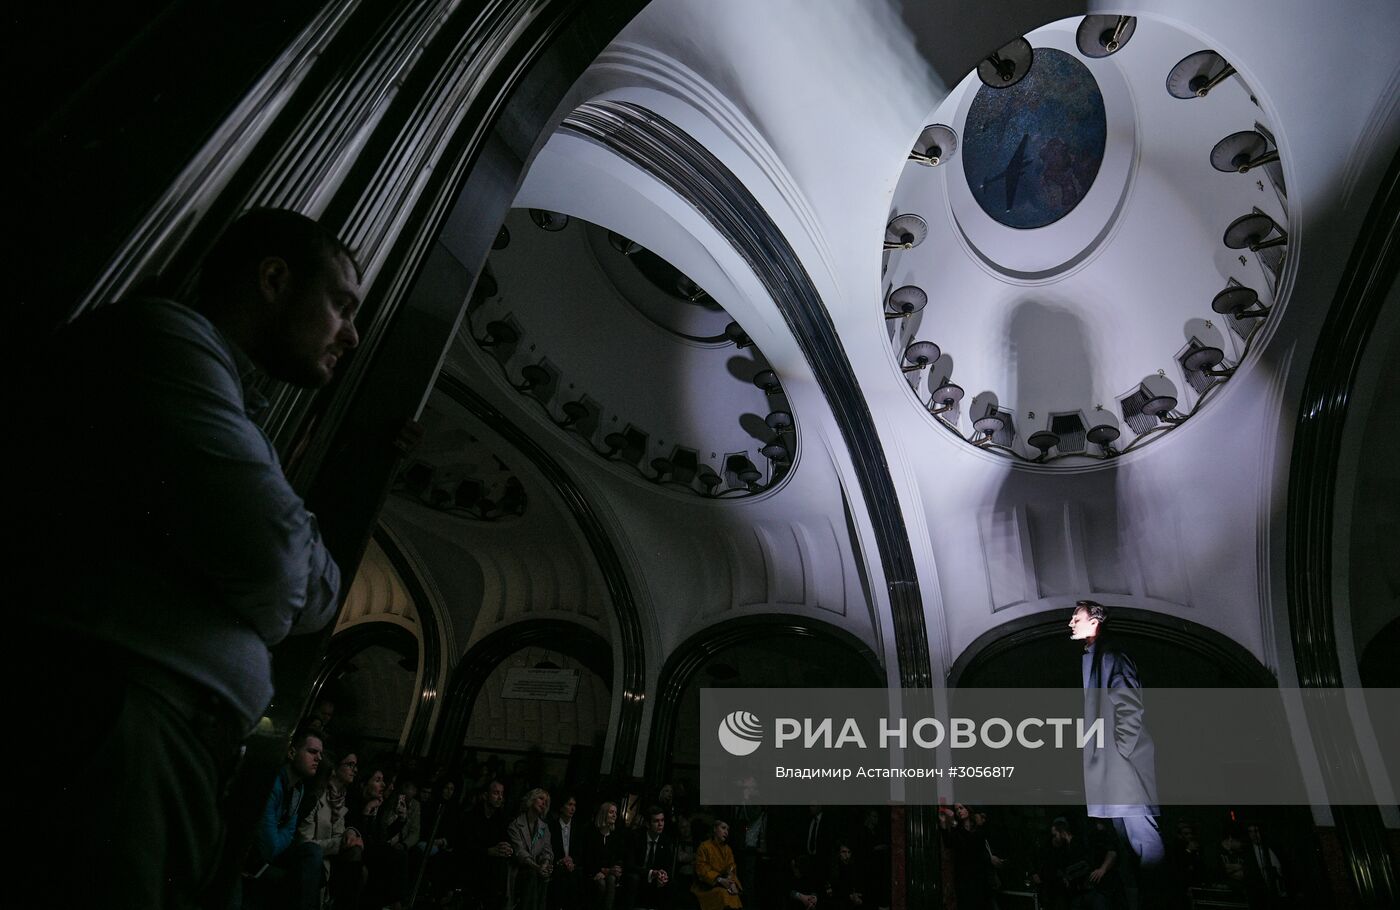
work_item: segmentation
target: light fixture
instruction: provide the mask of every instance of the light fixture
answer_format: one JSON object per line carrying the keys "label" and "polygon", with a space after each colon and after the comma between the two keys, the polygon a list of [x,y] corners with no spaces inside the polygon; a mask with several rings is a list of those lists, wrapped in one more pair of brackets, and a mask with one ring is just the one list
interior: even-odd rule
{"label": "light fixture", "polygon": [[511,238],[510,232],[506,226],[502,225],[493,241],[492,246],[493,251],[503,250],[509,245]]}
{"label": "light fixture", "polygon": [[944,383],[933,392],[929,402],[929,413],[935,415],[941,414],[953,409],[964,396],[964,388],[952,383]]}
{"label": "light fixture", "polygon": [[[1224,233],[1223,242],[1226,247],[1233,249],[1242,249],[1247,248],[1252,252],[1288,243],[1287,235],[1272,217],[1256,209],[1254,212],[1240,217],[1231,222]],[[1278,236],[1269,238],[1276,231]]]}
{"label": "light fixture", "polygon": [[1090,443],[1100,446],[1108,455],[1117,454],[1111,445],[1121,436],[1121,431],[1116,424],[1106,420],[1090,427],[1086,434],[1086,438]]}
{"label": "light fixture", "polygon": [[722,478],[707,465],[702,467],[697,479],[706,495],[712,494],[715,489],[722,483]]}
{"label": "light fixture", "polygon": [[761,454],[771,461],[778,462],[783,462],[787,460],[789,456],[788,448],[780,442],[775,440],[763,446],[760,450]]}
{"label": "light fixture", "polygon": [[923,218],[915,214],[902,214],[894,218],[888,223],[884,243],[884,250],[911,249],[919,244],[927,237],[928,227]]}
{"label": "light fixture", "polygon": [[1235,172],[1243,174],[1256,167],[1280,160],[1279,150],[1267,151],[1268,141],[1264,135],[1255,130],[1243,130],[1226,136],[1215,145],[1210,154],[1210,162],[1215,169],[1227,173]]}
{"label": "light fixture", "polygon": [[659,457],[652,460],[650,464],[653,470],[656,474],[655,480],[662,481],[673,472],[674,466],[670,459]]}
{"label": "light fixture", "polygon": [[1232,316],[1237,319],[1250,318],[1260,318],[1268,315],[1270,308],[1262,304],[1255,289],[1239,285],[1231,285],[1214,295],[1211,306],[1216,313]]}
{"label": "light fixture", "polygon": [[697,302],[708,296],[704,289],[687,276],[678,273],[675,290],[676,294],[690,302]]}
{"label": "light fixture", "polygon": [[1087,15],[1081,22],[1076,33],[1076,44],[1082,56],[1089,58],[1102,58],[1116,53],[1129,41],[1135,31],[1136,17],[1121,15]]}
{"label": "light fixture", "polygon": [[1237,70],[1214,50],[1203,50],[1186,56],[1172,68],[1167,77],[1166,88],[1173,97],[1180,99],[1202,98]]}
{"label": "light fixture", "polygon": [[1042,430],[1031,434],[1027,441],[1031,446],[1040,451],[1037,461],[1044,461],[1048,455],[1050,449],[1059,444],[1059,436],[1053,432],[1046,430]]}
{"label": "light fixture", "polygon": [[628,444],[628,439],[626,435],[618,432],[614,432],[606,435],[604,439],[604,443],[607,447],[607,457],[611,458],[615,456],[626,448]]}
{"label": "light fixture", "polygon": [[586,417],[589,413],[589,409],[583,399],[566,402],[560,407],[566,418],[558,424],[562,427],[569,427]]}
{"label": "light fixture", "polygon": [[931,341],[910,341],[910,343],[904,348],[903,357],[905,364],[901,368],[902,372],[908,373],[924,370],[941,357],[941,349],[937,344]]}
{"label": "light fixture", "polygon": [[570,220],[568,215],[547,210],[531,208],[529,212],[531,219],[537,226],[546,231],[553,232],[562,231],[568,224]]}
{"label": "light fixture", "polygon": [[983,438],[977,441],[980,445],[990,441],[993,435],[1005,426],[1005,420],[994,403],[988,403],[983,416],[973,421],[973,429],[983,434]]}
{"label": "light fixture", "polygon": [[724,335],[727,340],[735,344],[737,348],[742,349],[750,346],[753,344],[752,340],[742,328],[737,321],[732,321],[725,326]]}
{"label": "light fixture", "polygon": [[551,374],[543,367],[537,364],[528,364],[521,369],[523,383],[514,387],[519,391],[528,392],[544,387],[550,384],[552,380]]}
{"label": "light fixture", "polygon": [[643,248],[640,244],[620,234],[613,231],[607,231],[607,238],[610,245],[619,252],[626,256],[630,256],[640,252]]}
{"label": "light fixture", "polygon": [[927,166],[937,166],[951,160],[957,148],[957,134],[949,127],[940,123],[925,127],[921,132],[908,159]]}
{"label": "light fixture", "polygon": [[781,385],[776,373],[770,369],[766,369],[757,373],[752,380],[754,385],[770,396],[782,393]]}
{"label": "light fixture", "polygon": [[926,305],[928,301],[927,294],[919,287],[912,285],[905,285],[891,291],[886,300],[886,307],[885,318],[888,320],[906,318],[921,311]]}
{"label": "light fixture", "polygon": [[490,347],[514,344],[519,340],[519,333],[511,324],[501,321],[492,321],[487,323],[486,328],[487,336],[478,343],[482,347]]}
{"label": "light fixture", "polygon": [[1176,424],[1182,422],[1185,418],[1172,413],[1177,406],[1178,400],[1175,395],[1165,394],[1154,394],[1141,405],[1140,410],[1142,414],[1158,419],[1165,423]]}
{"label": "light fixture", "polygon": [[769,428],[778,433],[783,433],[792,427],[793,423],[792,415],[788,412],[779,410],[769,413],[765,419],[765,422]]}
{"label": "light fixture", "polygon": [[1028,72],[1033,62],[1034,53],[1031,44],[1023,37],[1018,37],[995,51],[979,62],[976,69],[978,77],[986,86],[996,89],[1008,88],[1018,83]]}
{"label": "light fixture", "polygon": [[1228,377],[1233,374],[1235,368],[1214,369],[1224,361],[1225,355],[1221,348],[1210,346],[1199,346],[1185,355],[1182,361],[1183,366],[1188,370],[1202,373],[1208,376]]}

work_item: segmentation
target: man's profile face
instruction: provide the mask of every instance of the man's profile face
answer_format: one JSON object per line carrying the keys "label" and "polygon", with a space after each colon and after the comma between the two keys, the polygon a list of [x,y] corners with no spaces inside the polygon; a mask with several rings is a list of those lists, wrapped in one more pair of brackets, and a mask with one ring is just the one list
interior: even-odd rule
{"label": "man's profile face", "polygon": [[560,810],[560,814],[566,821],[571,820],[576,813],[577,807],[577,800],[571,797],[566,800]]}
{"label": "man's profile face", "polygon": [[353,264],[344,254],[326,255],[314,268],[302,269],[310,274],[296,274],[281,259],[271,258],[261,263],[263,293],[275,310],[262,351],[263,367],[273,377],[302,387],[319,388],[330,382],[337,364],[343,355],[359,343],[353,320],[359,305],[359,287]]}
{"label": "man's profile face", "polygon": [[1091,618],[1087,610],[1080,608],[1075,610],[1069,623],[1072,640],[1083,640],[1095,637],[1100,624],[1098,620]]}
{"label": "man's profile face", "polygon": [[322,750],[322,743],[318,736],[307,736],[300,748],[291,748],[288,755],[292,772],[295,776],[305,779],[313,778],[318,771]]}
{"label": "man's profile face", "polygon": [[659,835],[664,831],[665,823],[665,817],[664,813],[655,813],[649,820],[649,829],[653,835]]}
{"label": "man's profile face", "polygon": [[1068,832],[1057,829],[1052,829],[1052,844],[1057,847],[1064,847],[1071,841]]}
{"label": "man's profile face", "polygon": [[489,787],[488,794],[488,803],[493,809],[500,808],[504,802],[504,785],[499,782],[495,782]]}

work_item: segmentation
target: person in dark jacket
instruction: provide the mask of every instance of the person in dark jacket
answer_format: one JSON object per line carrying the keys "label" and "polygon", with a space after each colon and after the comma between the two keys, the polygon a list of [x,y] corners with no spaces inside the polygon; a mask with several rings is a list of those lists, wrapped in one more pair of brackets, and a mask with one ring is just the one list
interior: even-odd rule
{"label": "person in dark jacket", "polygon": [[675,848],[673,839],[666,831],[666,809],[655,804],[646,811],[646,828],[635,837],[628,853],[625,868],[631,898],[630,905],[637,910],[670,910],[675,889],[670,882],[675,873]]}
{"label": "person in dark jacket", "polygon": [[1158,907],[1165,892],[1161,880],[1167,854],[1160,830],[1160,811],[1156,798],[1155,745],[1145,723],[1140,679],[1135,663],[1103,634],[1108,620],[1108,608],[1094,601],[1078,601],[1069,623],[1072,639],[1084,642],[1082,665],[1085,724],[1104,721],[1105,737],[1102,748],[1092,736],[1085,743],[1083,755],[1084,782],[1090,818],[1109,818],[1120,840],[1131,849],[1136,858],[1140,894],[1146,907]]}
{"label": "person in dark jacket", "polygon": [[567,793],[560,802],[556,813],[549,822],[552,849],[555,859],[554,873],[551,879],[549,903],[551,910],[577,910],[581,900],[581,879],[582,873],[580,861],[584,838],[583,826],[575,823],[578,805],[577,797]]}
{"label": "person in dark jacket", "polygon": [[622,865],[625,852],[622,832],[617,829],[618,810],[616,803],[604,802],[597,811],[592,828],[587,833],[582,852],[583,885],[587,897],[586,906],[595,910],[612,910],[617,901],[617,887],[623,873]]}

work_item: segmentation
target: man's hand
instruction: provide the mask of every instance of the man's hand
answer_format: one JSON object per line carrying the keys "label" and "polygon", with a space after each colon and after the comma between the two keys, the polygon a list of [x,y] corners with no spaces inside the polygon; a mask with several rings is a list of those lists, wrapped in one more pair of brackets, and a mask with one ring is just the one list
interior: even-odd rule
{"label": "man's hand", "polygon": [[668,881],[668,877],[666,871],[662,869],[654,869],[649,872],[648,881],[653,882],[660,886],[665,886]]}
{"label": "man's hand", "polygon": [[619,865],[615,865],[610,869],[610,874],[616,877],[622,877],[622,867]]}
{"label": "man's hand", "polygon": [[513,850],[511,846],[508,842],[503,841],[493,847],[487,848],[487,854],[494,857],[498,857],[507,858],[513,856]]}
{"label": "man's hand", "polygon": [[1106,875],[1108,870],[1103,867],[1098,867],[1091,872],[1088,877],[1090,882],[1096,884],[1100,882],[1102,878]]}
{"label": "man's hand", "polygon": [[363,846],[363,841],[356,829],[352,828],[346,830],[342,838],[341,849],[351,849],[355,847]]}
{"label": "man's hand", "polygon": [[807,895],[800,895],[800,900],[804,908],[808,910],[816,906],[818,900],[817,896],[813,894]]}
{"label": "man's hand", "polygon": [[575,863],[572,857],[566,854],[560,861],[561,865],[569,872],[575,871]]}

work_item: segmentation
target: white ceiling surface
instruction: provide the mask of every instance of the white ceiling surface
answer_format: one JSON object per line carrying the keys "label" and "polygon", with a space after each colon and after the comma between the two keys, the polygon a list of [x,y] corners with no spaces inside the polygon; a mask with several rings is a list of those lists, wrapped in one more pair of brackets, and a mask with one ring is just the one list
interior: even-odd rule
{"label": "white ceiling surface", "polygon": [[[1204,410],[1165,438],[1110,463],[1068,471],[1023,468],[960,442],[924,415],[900,374],[883,318],[880,242],[913,139],[948,96],[921,48],[949,46],[947,35],[914,35],[894,4],[655,0],[577,85],[573,103],[604,95],[644,103],[697,137],[744,181],[787,235],[821,292],[872,410],[915,552],[937,674],[978,635],[1012,617],[1063,606],[1088,593],[1201,621],[1239,641],[1271,666],[1286,665],[1287,633],[1272,626],[1282,609],[1282,522],[1290,430],[1312,342],[1397,133],[1392,42],[1400,30],[1400,4],[1349,2],[1318,11],[1302,4],[1158,2],[1123,11],[1143,16],[1131,45],[1090,70],[1120,67],[1132,95],[1139,141],[1135,177],[1120,224],[1085,267],[1060,280],[1028,287],[995,279],[951,240],[946,207],[928,220],[940,234],[892,261],[891,278],[907,270],[933,297],[920,332],[948,349],[970,397],[988,387],[1016,410],[1023,435],[1037,425],[1023,414],[1113,402],[1146,372],[1172,371],[1188,317],[1210,318],[1209,301],[1235,263],[1218,242],[1226,224],[1260,196],[1251,178],[1213,172],[1206,155],[1223,134],[1252,126],[1253,107],[1235,82],[1204,99],[1176,102],[1162,88],[1168,68],[1187,51],[1212,46],[1237,65],[1283,150],[1292,241],[1285,278],[1286,310],[1252,360]],[[802,438],[797,469],[782,490],[740,503],[690,502],[616,473],[518,401],[480,352],[458,343],[448,367],[470,377],[575,473],[622,543],[658,648],[651,670],[683,636],[725,615],[780,610],[833,618],[888,656],[893,653],[877,555],[840,434],[780,314],[739,259],[696,213],[659,186],[580,138],[557,134],[537,156],[516,204],[563,211],[640,239],[706,288],[750,333],[783,379]],[[1066,363],[1035,343],[1062,322],[1073,326],[1089,356]],[[934,208],[940,181],[962,173],[945,167],[910,175]],[[994,11],[1009,28],[1034,22],[1037,4],[1023,1]],[[1017,310],[1033,314],[1015,357],[1006,348]],[[859,558],[872,568],[872,605],[863,604],[854,567]],[[846,534],[842,488],[853,502],[855,539]],[[1243,280],[1263,290],[1252,255]],[[619,390],[636,377],[618,369]]]}

